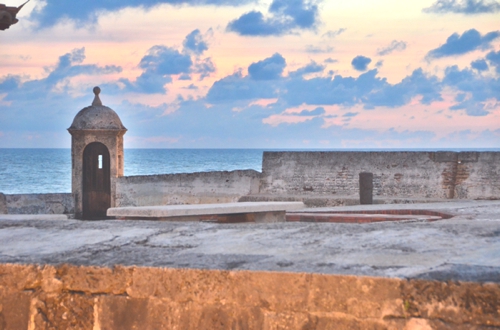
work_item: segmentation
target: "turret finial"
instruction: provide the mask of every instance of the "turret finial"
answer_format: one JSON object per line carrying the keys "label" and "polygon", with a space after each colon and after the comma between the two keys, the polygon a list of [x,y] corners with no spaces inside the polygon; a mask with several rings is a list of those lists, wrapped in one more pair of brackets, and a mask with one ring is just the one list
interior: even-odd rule
{"label": "turret finial", "polygon": [[102,106],[102,103],[99,97],[101,90],[98,86],[97,86],[93,88],[93,91],[95,95],[94,99],[92,103],[92,106]]}

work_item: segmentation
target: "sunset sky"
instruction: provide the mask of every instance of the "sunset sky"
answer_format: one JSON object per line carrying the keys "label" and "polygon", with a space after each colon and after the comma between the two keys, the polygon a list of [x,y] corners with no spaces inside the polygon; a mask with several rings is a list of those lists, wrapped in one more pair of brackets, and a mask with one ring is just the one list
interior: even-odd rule
{"label": "sunset sky", "polygon": [[[91,104],[93,86],[100,86],[102,103],[117,112],[128,131],[125,137],[125,148],[500,148],[500,2],[491,0],[426,0],[412,1],[390,0],[265,0],[93,0],[79,1],[57,0],[31,0],[18,15],[19,23],[0,33],[0,147],[70,148],[70,135],[66,130],[79,110]],[[25,0],[0,0],[8,6],[20,6]]]}

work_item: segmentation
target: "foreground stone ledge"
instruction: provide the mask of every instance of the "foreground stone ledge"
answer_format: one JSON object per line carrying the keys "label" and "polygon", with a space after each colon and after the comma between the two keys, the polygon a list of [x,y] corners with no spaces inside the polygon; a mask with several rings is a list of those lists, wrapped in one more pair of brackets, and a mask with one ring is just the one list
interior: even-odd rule
{"label": "foreground stone ledge", "polygon": [[265,272],[132,267],[116,266],[112,268],[64,265],[56,266],[0,264],[0,325],[2,329],[217,329],[489,329],[500,328],[500,284],[493,283],[452,282],[298,273]]}

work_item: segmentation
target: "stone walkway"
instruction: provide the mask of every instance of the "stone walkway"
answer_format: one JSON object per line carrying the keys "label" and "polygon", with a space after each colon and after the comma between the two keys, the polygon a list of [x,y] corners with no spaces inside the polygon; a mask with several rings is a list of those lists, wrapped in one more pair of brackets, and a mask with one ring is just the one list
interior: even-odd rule
{"label": "stone walkway", "polygon": [[500,283],[500,201],[462,201],[430,204],[377,205],[311,209],[306,211],[340,211],[388,209],[418,209],[437,210],[454,214],[454,218],[432,222],[411,220],[406,221],[359,224],[317,223],[282,223],[264,224],[246,223],[232,224],[161,222],[136,220],[132,221],[109,220],[89,222],[74,220],[38,220],[16,219],[6,214],[0,218],[0,263],[93,265],[100,266],[129,265],[179,268],[252,270],[363,275],[385,277],[456,280]]}

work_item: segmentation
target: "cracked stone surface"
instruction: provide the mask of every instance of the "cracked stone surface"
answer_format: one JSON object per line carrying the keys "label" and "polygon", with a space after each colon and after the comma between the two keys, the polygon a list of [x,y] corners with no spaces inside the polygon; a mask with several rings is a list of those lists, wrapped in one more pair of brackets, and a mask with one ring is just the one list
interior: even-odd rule
{"label": "cracked stone surface", "polygon": [[376,276],[380,277],[453,280],[500,283],[500,201],[466,201],[432,204],[358,206],[312,210],[316,211],[384,209],[428,209],[455,214],[453,218],[434,222],[416,221],[385,222],[366,224],[311,223],[283,223],[261,224],[248,223],[230,224],[170,222],[136,220],[132,221],[112,220],[87,222],[75,220],[18,220],[0,219],[0,262],[24,264],[67,264],[90,266],[113,266],[118,265],[205,269],[274,271]]}

